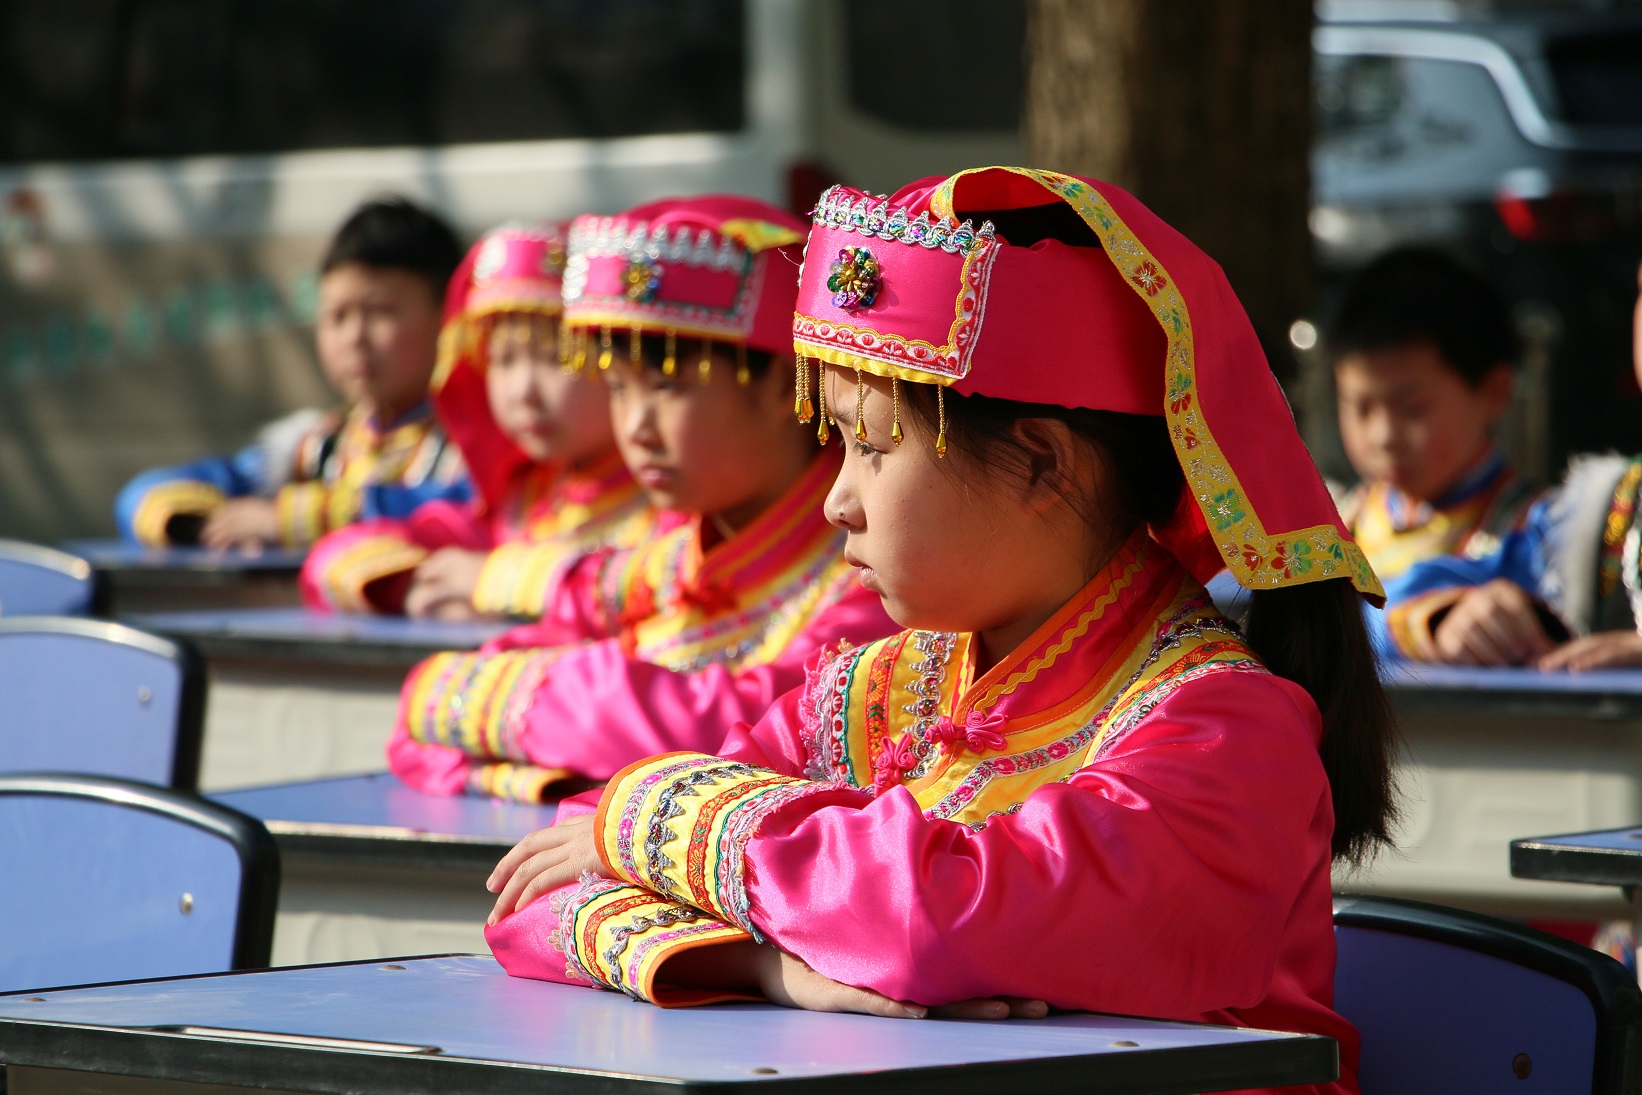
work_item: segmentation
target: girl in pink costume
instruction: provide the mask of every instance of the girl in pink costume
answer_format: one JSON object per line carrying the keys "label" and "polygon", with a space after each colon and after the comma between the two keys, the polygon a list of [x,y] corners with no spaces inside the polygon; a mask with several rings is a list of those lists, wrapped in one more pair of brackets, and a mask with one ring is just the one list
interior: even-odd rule
{"label": "girl in pink costume", "polygon": [[594,370],[607,381],[621,455],[654,504],[683,522],[636,548],[595,552],[566,569],[553,583],[541,623],[518,629],[480,653],[436,654],[412,672],[403,689],[400,719],[388,753],[392,770],[417,788],[437,793],[482,792],[532,800],[569,778],[604,780],[635,759],[672,748],[714,748],[731,722],[758,717],[779,695],[803,681],[803,663],[819,645],[868,641],[895,629],[874,596],[856,583],[842,553],[844,534],[829,525],[821,505],[842,457],[836,445],[817,450],[808,430],[777,412],[792,401],[785,370],[772,365],[787,358],[802,222],[765,203],[728,196],[657,202],[614,218],[580,217],[572,227],[565,285],[567,350],[573,368]]}
{"label": "girl in pink costume", "polygon": [[[1332,1008],[1331,862],[1360,859],[1384,841],[1393,810],[1388,763],[1391,727],[1357,604],[1381,591],[1308,458],[1247,320],[1218,267],[1125,192],[1101,183],[1027,169],[990,168],[912,184],[886,201],[835,187],[815,211],[795,319],[800,411],[843,430],[849,449],[826,506],[864,583],[907,632],[823,656],[800,687],[710,753],[676,752],[635,762],[511,851],[490,878],[499,898],[486,934],[499,960],[513,974],[613,988],[665,1006],[760,996],[793,1006],[900,1016],[1037,1017],[1052,1006],[1315,1032],[1340,1041],[1342,1078],[1312,1092],[1355,1092],[1356,1033]],[[1218,616],[1200,583],[1224,567],[1254,593],[1245,631]]]}
{"label": "girl in pink costume", "polygon": [[327,535],[312,550],[301,573],[304,600],[320,610],[396,613],[454,619],[507,615],[539,617],[555,577],[580,555],[602,546],[638,544],[654,530],[654,514],[617,454],[602,385],[571,368],[558,349],[566,236],[561,225],[504,225],[477,243],[451,281],[433,391],[446,430],[461,448],[478,493],[471,503],[427,503],[403,520],[368,521]]}

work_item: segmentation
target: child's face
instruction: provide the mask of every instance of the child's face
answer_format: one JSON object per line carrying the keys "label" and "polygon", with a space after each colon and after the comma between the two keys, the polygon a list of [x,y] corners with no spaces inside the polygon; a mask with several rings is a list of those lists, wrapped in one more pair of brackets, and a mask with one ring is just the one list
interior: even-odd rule
{"label": "child's face", "polygon": [[847,455],[826,504],[829,521],[848,532],[845,555],[858,570],[862,585],[880,596],[886,611],[901,627],[980,632],[1010,627],[1016,620],[1045,618],[1088,580],[1089,540],[1077,519],[1068,524],[1064,504],[1022,485],[986,481],[985,470],[970,464],[956,465],[957,453],[937,458],[932,437],[903,413],[904,442],[897,447],[892,441],[892,399],[889,381],[867,376],[863,417],[869,434],[865,443],[855,439],[856,383],[854,371],[827,366],[824,374],[828,401],[843,437]]}
{"label": "child's face", "polygon": [[346,263],[325,274],[320,281],[316,336],[319,359],[332,386],[351,403],[366,401],[379,415],[390,418],[407,411],[425,397],[436,356],[441,306],[424,278],[403,270]]}
{"label": "child's face", "polygon": [[654,505],[662,509],[717,515],[738,529],[779,496],[815,454],[804,449],[792,418],[790,370],[782,370],[778,361],[767,373],[744,386],[736,381],[733,356],[715,347],[707,382],[698,379],[699,352],[679,353],[676,375],[669,377],[656,367],[633,367],[620,352],[602,374],[609,391],[611,417],[623,459]]}
{"label": "child's face", "polygon": [[490,410],[504,433],[535,462],[556,461],[575,466],[608,451],[614,443],[606,390],[597,381],[563,368],[557,359],[557,322],[537,317],[505,317],[493,324],[487,348],[486,384]]}
{"label": "child's face", "polygon": [[1419,341],[1402,347],[1342,355],[1335,368],[1340,430],[1347,456],[1364,480],[1383,479],[1420,502],[1439,499],[1479,462],[1491,446],[1495,426],[1509,403],[1515,378],[1509,365],[1499,365],[1475,388],[1445,363],[1434,345]]}

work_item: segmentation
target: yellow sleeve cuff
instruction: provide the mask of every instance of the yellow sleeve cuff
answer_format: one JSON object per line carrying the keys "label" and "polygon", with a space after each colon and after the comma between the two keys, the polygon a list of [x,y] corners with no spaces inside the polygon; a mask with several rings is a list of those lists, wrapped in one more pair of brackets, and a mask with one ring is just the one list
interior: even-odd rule
{"label": "yellow sleeve cuff", "polygon": [[429,555],[425,549],[397,537],[381,535],[360,538],[349,544],[326,561],[319,578],[326,600],[341,612],[368,613],[376,610],[366,596],[366,589],[372,582],[413,570]]}
{"label": "yellow sleeve cuff", "polygon": [[1424,594],[1388,607],[1385,611],[1388,632],[1396,649],[1408,659],[1420,661],[1439,661],[1434,635],[1439,618],[1457,603],[1469,587],[1454,587]]}
{"label": "yellow sleeve cuff", "polygon": [[639,762],[616,774],[603,793],[595,821],[601,859],[611,874],[673,900],[681,901],[747,931],[755,940],[764,941],[751,921],[743,867],[743,850],[764,818],[777,809],[810,794],[836,791],[837,787],[783,775],[741,763],[694,753],[672,753]]}
{"label": "yellow sleeve cuff", "polygon": [[721,990],[686,989],[668,985],[657,975],[667,958],[701,946],[747,940],[747,934],[701,911],[630,884],[589,874],[574,888],[551,897],[560,926],[553,944],[565,954],[568,974],[661,1006],[690,1006],[730,1000],[757,999],[752,995]]}
{"label": "yellow sleeve cuff", "polygon": [[344,485],[330,486],[315,482],[294,483],[283,487],[275,495],[277,522],[281,542],[286,546],[299,547],[311,544],[326,532],[352,523],[358,515],[361,497],[358,491]]}
{"label": "yellow sleeve cuff", "polygon": [[534,694],[561,653],[561,648],[529,648],[488,653],[442,652],[427,658],[412,670],[402,690],[401,714],[408,736],[418,743],[452,747],[477,760],[498,761],[517,754],[513,739]]}
{"label": "yellow sleeve cuff", "polygon": [[208,516],[224,503],[226,496],[220,489],[208,483],[187,479],[158,483],[144,492],[133,515],[132,530],[142,544],[150,546],[165,546],[171,543],[168,532],[169,521],[178,516]]}
{"label": "yellow sleeve cuff", "polygon": [[518,543],[503,544],[490,552],[481,570],[473,599],[474,609],[485,614],[537,618],[543,615],[550,590],[556,585],[569,563],[582,553],[569,543]]}

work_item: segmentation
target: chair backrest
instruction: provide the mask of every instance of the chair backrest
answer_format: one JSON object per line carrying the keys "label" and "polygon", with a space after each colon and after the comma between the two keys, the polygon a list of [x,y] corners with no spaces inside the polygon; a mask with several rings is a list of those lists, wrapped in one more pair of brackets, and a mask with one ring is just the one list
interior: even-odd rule
{"label": "chair backrest", "polygon": [[1602,954],[1525,926],[1459,910],[1409,901],[1345,895],[1336,898],[1334,916],[1338,951],[1334,1006],[1363,1036],[1359,1079],[1363,1095],[1465,1095],[1487,1092],[1632,1094],[1642,1074],[1642,990],[1623,966]]}
{"label": "chair backrest", "polygon": [[80,615],[95,611],[98,598],[98,582],[93,568],[83,559],[54,549],[18,541],[0,539],[0,616],[29,615]]}
{"label": "chair backrest", "polygon": [[192,647],[111,622],[62,617],[0,617],[0,773],[26,771],[73,771],[193,790],[198,772],[205,703],[205,669]]}
{"label": "chair backrest", "polygon": [[55,774],[0,775],[0,960],[0,992],[263,967],[269,959],[280,861],[273,840],[260,821],[190,795],[126,781]]}

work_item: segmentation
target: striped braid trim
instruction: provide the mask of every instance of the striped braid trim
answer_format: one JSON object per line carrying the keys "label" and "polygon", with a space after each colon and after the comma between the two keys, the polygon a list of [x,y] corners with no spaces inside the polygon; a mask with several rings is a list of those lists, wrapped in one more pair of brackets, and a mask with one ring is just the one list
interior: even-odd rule
{"label": "striped braid trim", "polygon": [[565,955],[567,976],[624,993],[635,999],[663,1005],[700,1004],[749,997],[739,993],[663,991],[656,977],[666,958],[701,945],[746,940],[746,933],[716,920],[707,913],[628,883],[584,873],[577,885],[550,897],[550,908],[560,923],[550,942]]}
{"label": "striped braid trim", "polygon": [[632,765],[613,779],[602,796],[596,823],[601,857],[612,874],[712,914],[763,941],[752,921],[745,885],[745,847],[766,818],[781,808],[813,795],[845,793],[852,801],[864,802],[866,798],[837,784],[813,782],[702,754],[674,753]]}

